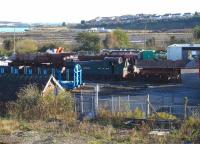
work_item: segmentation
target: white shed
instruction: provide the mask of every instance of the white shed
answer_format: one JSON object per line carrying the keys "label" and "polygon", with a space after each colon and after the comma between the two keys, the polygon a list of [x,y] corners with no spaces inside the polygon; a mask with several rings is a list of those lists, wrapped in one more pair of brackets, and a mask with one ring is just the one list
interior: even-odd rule
{"label": "white shed", "polygon": [[174,44],[167,47],[167,59],[169,60],[173,60],[173,61],[177,60],[181,60],[189,58],[188,57],[188,51],[200,51],[200,44]]}

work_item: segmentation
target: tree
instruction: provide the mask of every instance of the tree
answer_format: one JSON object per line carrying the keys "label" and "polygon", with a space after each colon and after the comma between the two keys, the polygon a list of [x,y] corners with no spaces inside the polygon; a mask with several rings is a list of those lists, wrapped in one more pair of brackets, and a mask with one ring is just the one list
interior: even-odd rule
{"label": "tree", "polygon": [[200,25],[198,25],[194,27],[193,30],[193,36],[195,40],[196,40],[200,39]]}
{"label": "tree", "polygon": [[176,44],[188,43],[187,42],[187,41],[183,39],[178,39],[174,36],[170,36],[170,40],[166,42],[167,45]]}
{"label": "tree", "polygon": [[78,33],[78,34],[75,39],[76,41],[79,45],[79,50],[90,51],[94,51],[96,52],[100,50],[100,38],[96,33],[86,32],[82,32]]}
{"label": "tree", "polygon": [[66,22],[63,22],[62,25],[64,28],[66,26]]}
{"label": "tree", "polygon": [[12,40],[7,39],[3,41],[3,45],[4,49],[9,50],[13,49],[13,40]]}
{"label": "tree", "polygon": [[127,33],[123,32],[125,31],[120,30],[116,30],[111,33],[107,34],[105,40],[103,41],[104,45],[104,47],[109,48],[125,48],[130,47],[130,44],[129,39]]}
{"label": "tree", "polygon": [[60,46],[55,43],[47,43],[42,45],[41,45],[38,50],[40,52],[47,52],[45,51],[52,48],[56,48]]}
{"label": "tree", "polygon": [[38,49],[37,42],[34,41],[34,40],[24,39],[26,40],[21,40],[17,41],[16,46],[16,52],[19,53],[30,53],[37,52]]}
{"label": "tree", "polygon": [[84,25],[86,23],[85,20],[81,20],[81,24]]}
{"label": "tree", "polygon": [[194,15],[197,16],[198,16],[198,12],[196,11]]}
{"label": "tree", "polygon": [[149,48],[154,48],[155,46],[155,37],[153,37],[149,39],[146,41],[146,46]]}

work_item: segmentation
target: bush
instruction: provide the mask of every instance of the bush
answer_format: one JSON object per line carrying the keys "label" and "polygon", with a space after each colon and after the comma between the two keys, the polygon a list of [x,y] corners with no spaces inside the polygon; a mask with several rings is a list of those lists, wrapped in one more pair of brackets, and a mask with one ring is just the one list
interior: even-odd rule
{"label": "bush", "polygon": [[67,124],[75,121],[75,114],[73,111],[73,100],[70,93],[68,93],[64,91],[59,92],[57,96],[54,95],[52,91],[50,91],[46,93],[42,96],[40,91],[36,85],[28,85],[18,91],[17,96],[18,96],[18,100],[10,105],[10,112],[11,116],[13,116],[19,119],[31,121],[32,120],[40,120],[59,119],[64,120]]}
{"label": "bush", "polygon": [[9,50],[13,49],[13,42],[14,44],[13,40],[7,39],[6,38],[3,42],[3,45],[4,49],[9,51]]}
{"label": "bush", "polygon": [[[47,91],[46,94],[43,95],[42,100],[43,107],[45,110],[46,114],[48,118],[63,119],[65,119],[65,117],[70,115],[73,116],[72,121],[74,117],[73,115],[73,111],[74,109],[73,107],[74,105],[73,100],[70,93],[63,91],[59,92],[55,97],[53,91]],[[70,118],[72,117],[67,117]]]}
{"label": "bush", "polygon": [[116,127],[121,127],[123,126],[123,122],[128,119],[132,118],[133,119],[142,119],[144,118],[144,114],[143,111],[142,111],[138,108],[137,108],[132,111],[120,112],[111,112],[107,110],[103,109],[99,110],[97,114],[97,119],[98,123],[99,123],[103,125],[109,125],[111,124]]}
{"label": "bush", "polygon": [[154,114],[149,118],[151,119],[155,119],[168,120],[175,120],[176,118],[176,116],[163,112],[159,112],[155,114]]}
{"label": "bush", "polygon": [[5,49],[1,48],[0,49],[0,56],[10,56],[12,53],[12,51],[9,51]]}
{"label": "bush", "polygon": [[200,39],[200,25],[198,25],[194,27],[193,30],[193,36],[196,40]]}
{"label": "bush", "polygon": [[100,51],[101,45],[100,37],[96,34],[98,33],[85,32],[82,32],[78,33],[78,34],[75,39],[76,41],[79,45],[79,50],[84,51],[92,51],[96,52]]}
{"label": "bush", "polygon": [[180,141],[184,140],[185,141],[190,141],[195,142],[200,141],[200,119],[198,118],[193,118],[191,117],[185,121],[184,122],[181,126],[182,127],[178,130],[174,130],[171,134],[172,139],[175,139]]}
{"label": "bush", "polygon": [[40,92],[36,85],[27,85],[27,86],[20,89],[17,93],[17,97],[18,97],[17,101],[12,103],[9,108],[10,108],[10,112],[12,116],[16,117],[18,119],[24,119],[29,120],[38,118],[40,113],[39,106],[38,106],[40,103]]}
{"label": "bush", "polygon": [[133,117],[136,119],[143,119],[145,116],[144,112],[137,107],[137,108],[134,109],[133,113]]}
{"label": "bush", "polygon": [[19,53],[30,53],[37,52],[38,49],[37,42],[33,40],[26,39],[24,40],[20,40],[16,42],[16,52]]}
{"label": "bush", "polygon": [[57,43],[51,43],[41,44],[38,49],[39,52],[46,52],[46,50],[53,48],[54,49],[60,47],[64,48],[64,51],[71,51],[73,49],[73,45],[63,43],[59,43],[55,42]]}

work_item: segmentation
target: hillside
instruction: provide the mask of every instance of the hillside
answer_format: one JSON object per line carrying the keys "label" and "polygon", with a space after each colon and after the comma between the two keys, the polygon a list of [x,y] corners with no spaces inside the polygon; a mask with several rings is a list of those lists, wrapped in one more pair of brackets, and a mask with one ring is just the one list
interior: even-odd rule
{"label": "hillside", "polygon": [[181,29],[192,28],[197,25],[200,24],[200,16],[195,16],[190,18],[184,19],[171,19],[153,20],[140,20],[127,23],[112,23],[108,24],[102,23],[89,24],[85,23],[86,24],[80,24],[75,27],[78,28],[86,28],[99,27],[103,27],[109,29],[114,29],[118,28],[125,29],[133,29],[138,30],[145,29],[145,26],[147,30],[159,30],[163,31],[171,29]]}

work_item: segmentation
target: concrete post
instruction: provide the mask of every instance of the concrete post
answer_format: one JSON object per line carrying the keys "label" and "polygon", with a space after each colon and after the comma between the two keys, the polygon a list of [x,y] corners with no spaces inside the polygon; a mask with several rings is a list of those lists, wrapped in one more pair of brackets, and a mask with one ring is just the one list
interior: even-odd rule
{"label": "concrete post", "polygon": [[99,111],[98,110],[98,95],[99,89],[99,85],[97,84],[95,88],[95,100],[94,98],[95,102],[95,112]]}

